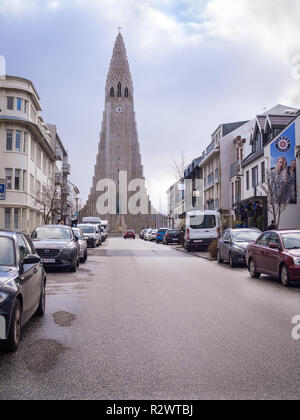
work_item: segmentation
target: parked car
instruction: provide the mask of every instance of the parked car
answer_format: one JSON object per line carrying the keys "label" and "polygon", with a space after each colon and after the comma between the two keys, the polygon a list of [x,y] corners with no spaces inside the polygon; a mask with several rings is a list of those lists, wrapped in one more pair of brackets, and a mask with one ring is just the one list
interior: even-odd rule
{"label": "parked car", "polygon": [[72,272],[76,272],[80,262],[80,249],[78,241],[73,232],[72,228],[68,226],[58,225],[46,225],[35,228],[31,236],[32,239],[37,252],[45,268],[57,268],[68,269]]}
{"label": "parked car", "polygon": [[156,243],[162,243],[165,235],[168,230],[168,228],[159,228],[157,234],[156,239]]}
{"label": "parked car", "polygon": [[87,261],[88,255],[87,246],[87,242],[82,232],[79,228],[73,228],[73,231],[75,235],[78,240],[78,242],[80,249],[80,261],[81,263],[85,263]]}
{"label": "parked car", "polygon": [[147,229],[144,235],[144,240],[147,241],[149,240],[149,237],[152,232],[152,228],[148,228],[150,229]]}
{"label": "parked car", "polygon": [[219,238],[221,233],[221,221],[220,214],[215,211],[195,211],[191,212],[188,212],[186,218],[186,228],[184,242],[184,246],[187,251],[190,252],[195,248],[200,249],[207,249],[212,242],[214,240]]}
{"label": "parked car", "polygon": [[258,239],[262,232],[257,229],[227,229],[223,234],[219,240],[218,245],[218,260],[219,264],[225,263],[223,261],[228,261],[232,267],[241,264],[246,264],[246,253],[249,243],[254,242]]}
{"label": "parked car", "polygon": [[100,231],[98,230],[97,225],[91,224],[79,224],[77,227],[81,230],[84,236],[84,238],[87,242],[88,247],[92,247],[93,248],[98,247],[102,244]]}
{"label": "parked car", "polygon": [[148,229],[143,229],[140,234],[140,239],[144,239],[144,236],[147,230]]}
{"label": "parked car", "polygon": [[292,282],[300,280],[300,230],[286,230],[284,231],[271,231],[263,233],[257,240],[256,242],[249,245],[247,249],[247,254],[246,258],[249,271],[252,278],[259,278],[263,273],[280,279],[283,285],[287,288]]}
{"label": "parked car", "polygon": [[151,242],[156,240],[158,230],[156,228],[155,230],[151,230],[151,231],[148,236],[148,241],[152,241]]}
{"label": "parked car", "polygon": [[127,238],[136,239],[135,231],[130,229],[126,230],[123,234],[124,239],[129,239]]}
{"label": "parked car", "polygon": [[21,328],[30,320],[33,315],[43,316],[45,312],[46,300],[46,275],[40,258],[37,254],[33,244],[29,237],[19,232],[8,232],[0,231],[0,350],[11,352],[17,350],[20,341],[21,333]]}
{"label": "parked car", "polygon": [[168,229],[163,239],[163,243],[164,245],[168,245],[171,243],[176,244],[180,244],[181,240],[181,232],[180,230]]}
{"label": "parked car", "polygon": [[104,231],[103,229],[102,231],[102,222],[100,218],[98,217],[83,217],[81,222],[80,225],[95,225],[97,230],[97,233],[99,233],[101,241],[101,243],[105,241],[106,239],[106,235]]}

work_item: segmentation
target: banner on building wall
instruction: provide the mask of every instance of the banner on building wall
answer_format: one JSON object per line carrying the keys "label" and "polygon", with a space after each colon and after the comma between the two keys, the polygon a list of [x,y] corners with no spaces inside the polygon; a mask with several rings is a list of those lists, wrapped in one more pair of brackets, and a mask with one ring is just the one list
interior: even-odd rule
{"label": "banner on building wall", "polygon": [[296,135],[295,122],[280,136],[275,140],[271,144],[270,148],[271,162],[271,169],[275,171],[288,181],[288,189],[287,193],[289,197],[289,201],[292,205],[297,203],[297,194],[296,171]]}
{"label": "banner on building wall", "polygon": [[0,201],[4,201],[6,197],[6,180],[1,180],[0,178]]}

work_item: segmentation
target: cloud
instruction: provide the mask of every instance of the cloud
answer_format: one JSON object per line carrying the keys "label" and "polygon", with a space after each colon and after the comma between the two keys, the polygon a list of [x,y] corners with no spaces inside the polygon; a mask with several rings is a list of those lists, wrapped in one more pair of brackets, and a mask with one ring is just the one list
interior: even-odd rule
{"label": "cloud", "polygon": [[[299,0],[66,0],[0,0],[0,17],[5,16],[0,28],[0,37],[5,37],[14,18],[20,21],[0,52],[6,57],[10,74],[23,75],[33,80],[41,95],[45,118],[57,124],[61,137],[70,151],[73,181],[80,187],[82,198],[86,198],[91,181],[104,102],[104,86],[117,27],[122,26],[135,87],[135,98],[138,130],[146,176],[158,207],[159,196],[163,196],[167,185],[172,182],[171,167],[173,157],[179,156],[183,149],[189,161],[199,156],[210,141],[210,133],[221,123],[252,118],[266,106],[271,107],[279,102],[300,106],[299,81],[292,77],[292,58],[300,54]],[[82,138],[86,145],[84,175],[75,170],[82,162]],[[153,150],[159,151],[159,159],[153,159]]]}

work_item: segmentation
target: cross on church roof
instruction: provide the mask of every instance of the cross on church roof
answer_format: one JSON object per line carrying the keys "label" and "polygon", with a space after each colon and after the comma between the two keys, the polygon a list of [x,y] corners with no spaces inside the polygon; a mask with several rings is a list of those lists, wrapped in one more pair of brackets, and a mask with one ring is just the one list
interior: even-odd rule
{"label": "cross on church roof", "polygon": [[119,34],[123,28],[121,27],[116,28],[119,30]]}

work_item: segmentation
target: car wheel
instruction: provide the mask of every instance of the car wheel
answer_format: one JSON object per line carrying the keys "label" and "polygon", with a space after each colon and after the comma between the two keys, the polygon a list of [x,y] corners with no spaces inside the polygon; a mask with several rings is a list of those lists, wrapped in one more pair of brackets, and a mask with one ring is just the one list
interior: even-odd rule
{"label": "car wheel", "polygon": [[290,278],[287,266],[284,264],[283,264],[280,269],[280,278],[281,282],[285,288],[290,286]]}
{"label": "car wheel", "polygon": [[232,255],[232,253],[230,253],[229,256],[229,263],[232,268],[235,268],[236,267],[236,263],[235,265]]}
{"label": "car wheel", "polygon": [[192,252],[192,247],[188,245],[187,248],[186,248],[188,253]]}
{"label": "car wheel", "polygon": [[21,337],[21,318],[22,312],[21,305],[19,300],[16,300],[13,310],[10,327],[7,340],[4,340],[1,345],[1,350],[7,353],[15,352],[18,349]]}
{"label": "car wheel", "polygon": [[45,313],[46,303],[46,281],[44,281],[43,288],[41,292],[40,300],[38,309],[37,310],[35,315],[39,317],[43,317]]}
{"label": "car wheel", "polygon": [[74,260],[72,265],[70,269],[70,272],[75,273],[76,273],[77,269],[77,262],[78,261]]}
{"label": "car wheel", "polygon": [[224,262],[224,261],[220,256],[220,251],[218,248],[218,255],[217,253],[218,257],[217,255],[218,262],[219,264],[223,264]]}
{"label": "car wheel", "polygon": [[82,262],[83,264],[86,263],[88,255],[86,250],[84,256],[81,260],[81,264]]}
{"label": "car wheel", "polygon": [[249,262],[249,271],[252,278],[256,278],[256,279],[260,278],[261,274],[256,271],[256,267],[255,262],[253,258],[251,258]]}

